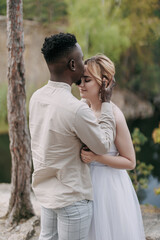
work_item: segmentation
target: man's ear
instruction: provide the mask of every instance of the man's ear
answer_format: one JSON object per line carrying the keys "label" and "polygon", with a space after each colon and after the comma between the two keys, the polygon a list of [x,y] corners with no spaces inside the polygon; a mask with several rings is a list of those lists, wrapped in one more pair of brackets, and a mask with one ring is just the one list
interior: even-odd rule
{"label": "man's ear", "polygon": [[75,65],[75,61],[76,60],[73,59],[69,60],[68,65],[68,66],[71,71],[75,71],[76,69]]}

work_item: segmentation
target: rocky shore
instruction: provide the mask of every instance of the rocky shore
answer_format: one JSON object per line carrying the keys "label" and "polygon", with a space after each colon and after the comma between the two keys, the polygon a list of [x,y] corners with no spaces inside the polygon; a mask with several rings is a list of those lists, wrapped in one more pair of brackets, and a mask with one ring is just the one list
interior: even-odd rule
{"label": "rocky shore", "polygon": [[[35,212],[36,216],[32,217],[31,219],[25,222],[23,220],[20,224],[14,228],[7,228],[5,225],[5,220],[2,218],[0,218],[0,240],[38,240],[38,238],[40,230],[40,206],[36,200],[33,193],[31,193],[31,198],[32,202]],[[146,240],[160,240],[160,209],[153,207],[155,206],[150,206],[142,205],[141,208],[142,212],[145,231],[146,236]],[[4,216],[7,210],[9,201],[10,193],[10,188],[11,188],[10,184],[0,184],[0,217]]]}

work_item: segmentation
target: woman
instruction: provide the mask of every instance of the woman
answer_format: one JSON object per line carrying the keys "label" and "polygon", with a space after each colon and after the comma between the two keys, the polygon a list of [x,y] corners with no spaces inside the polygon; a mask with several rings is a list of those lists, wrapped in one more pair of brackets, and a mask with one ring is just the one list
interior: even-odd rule
{"label": "woman", "polygon": [[[107,155],[97,155],[90,151],[81,150],[81,159],[86,163],[90,163],[91,174],[93,186],[94,198],[94,213],[88,240],[144,240],[145,238],[141,213],[139,203],[130,179],[125,169],[131,169],[135,168],[136,163],[134,150],[130,134],[123,114],[119,108],[113,103],[112,104],[116,122],[116,134],[115,141],[111,146],[110,150]],[[85,61],[85,69],[84,76],[81,80],[79,87],[81,97],[88,103],[97,118],[100,116],[101,106],[101,100],[100,95],[102,82],[106,81],[106,87],[113,78],[115,73],[115,69],[114,65],[110,59],[103,55],[97,55]]]}

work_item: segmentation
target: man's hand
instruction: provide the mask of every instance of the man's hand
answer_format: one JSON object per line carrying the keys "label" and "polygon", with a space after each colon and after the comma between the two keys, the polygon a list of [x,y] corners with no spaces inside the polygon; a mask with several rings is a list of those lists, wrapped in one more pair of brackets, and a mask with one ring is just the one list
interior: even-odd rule
{"label": "man's hand", "polygon": [[101,98],[102,102],[110,102],[110,101],[112,94],[112,90],[115,85],[116,85],[115,78],[113,77],[111,81],[110,81],[108,86],[106,88],[106,80],[104,77],[102,81],[101,94]]}

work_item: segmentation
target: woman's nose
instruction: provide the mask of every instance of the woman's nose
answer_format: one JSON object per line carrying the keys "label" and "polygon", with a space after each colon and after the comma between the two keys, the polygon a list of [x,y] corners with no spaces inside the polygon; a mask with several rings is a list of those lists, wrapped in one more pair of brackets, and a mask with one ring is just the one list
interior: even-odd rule
{"label": "woman's nose", "polygon": [[83,87],[84,85],[84,79],[82,77],[81,80],[80,86]]}

